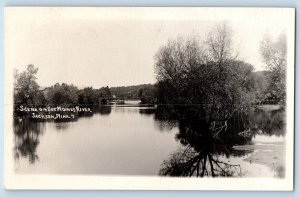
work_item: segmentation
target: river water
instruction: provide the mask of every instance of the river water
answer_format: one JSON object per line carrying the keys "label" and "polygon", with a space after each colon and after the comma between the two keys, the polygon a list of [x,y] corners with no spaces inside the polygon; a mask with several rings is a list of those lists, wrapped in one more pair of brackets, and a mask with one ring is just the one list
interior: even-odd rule
{"label": "river water", "polygon": [[[79,117],[76,121],[68,122],[27,122],[26,128],[21,120],[15,124],[15,172],[25,174],[54,174],[107,175],[138,175],[157,176],[166,165],[173,161],[172,158],[187,147],[178,136],[180,129],[178,123],[169,124],[169,122],[157,119],[155,113],[155,107],[145,107],[137,106],[133,101],[127,105],[119,106],[115,105],[107,107],[89,116]],[[273,132],[269,133],[263,132],[263,129],[268,130],[267,126],[261,126],[258,133],[252,136],[250,140],[244,144],[235,144],[227,154],[219,152],[212,155],[218,155],[218,161],[226,163],[230,165],[239,166],[233,169],[238,173],[233,173],[232,176],[253,177],[284,177],[284,154],[285,140],[284,135],[279,133],[284,127],[271,128]],[[259,118],[260,121],[269,115],[256,114],[254,117]],[[274,114],[270,116],[276,123],[278,114]],[[267,124],[271,124],[270,120],[266,120]],[[207,171],[207,175],[211,174]]]}

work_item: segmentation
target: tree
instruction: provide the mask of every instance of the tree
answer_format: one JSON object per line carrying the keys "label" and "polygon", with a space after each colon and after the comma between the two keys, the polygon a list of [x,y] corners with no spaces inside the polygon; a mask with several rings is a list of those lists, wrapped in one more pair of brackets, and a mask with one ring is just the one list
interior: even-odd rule
{"label": "tree", "polygon": [[99,92],[99,94],[100,98],[104,98],[107,99],[112,98],[112,94],[109,87],[107,86],[105,87],[100,88],[98,92]]}
{"label": "tree", "polygon": [[204,48],[199,47],[201,41],[196,37],[195,37],[185,39],[183,38],[179,38],[176,40],[169,40],[166,46],[162,46],[159,50],[155,56],[156,62],[155,69],[157,76],[158,81],[166,80],[170,80],[174,83],[180,84],[179,82],[187,76],[186,74],[190,72],[196,66],[205,62]]}
{"label": "tree", "polygon": [[212,61],[217,63],[220,64],[229,59],[233,59],[232,35],[232,30],[226,23],[222,23],[217,25],[212,28],[207,37],[206,41],[208,52],[208,58]]}
{"label": "tree", "polygon": [[[167,100],[161,101],[159,102],[172,103],[177,102],[181,103],[186,101],[184,94],[187,90],[191,77],[195,76],[196,73],[194,72],[198,67],[206,62],[205,48],[201,46],[201,40],[197,37],[191,37],[187,38],[179,38],[175,40],[169,40],[167,45],[161,47],[155,56],[156,63],[155,64],[155,72],[157,76],[158,86],[159,87],[158,91],[162,93],[167,90],[170,93]],[[162,95],[158,95],[160,98],[165,97]],[[165,88],[163,90],[159,88]]]}
{"label": "tree", "polygon": [[[198,111],[211,118],[208,122],[218,119],[226,120],[232,113],[249,106],[255,102],[255,88],[253,79],[253,66],[242,61],[235,60],[231,55],[231,34],[225,25],[217,27],[217,31],[210,34],[208,38],[209,42],[201,42],[194,38],[180,39],[169,41],[166,46],[161,47],[156,56],[156,60],[155,69],[157,74],[158,86],[158,103],[173,104],[197,105]],[[208,48],[212,49],[208,54],[203,51]]]}
{"label": "tree", "polygon": [[245,62],[236,59],[233,55],[231,31],[228,26],[223,24],[213,28],[205,42],[202,42],[194,37],[190,38],[173,40],[169,41],[165,46],[161,47],[156,55],[156,60],[155,69],[157,76],[157,92],[158,106],[155,118],[168,121],[178,123],[179,131],[176,137],[186,148],[182,151],[174,153],[170,160],[164,162],[163,167],[160,171],[160,175],[181,176],[202,176],[206,175],[217,176],[235,176],[241,174],[236,172],[241,167],[218,160],[218,154],[227,154],[229,149],[236,144],[246,142],[245,138],[238,134],[247,131],[249,124],[246,115],[252,105],[256,103],[258,85],[255,82],[256,76],[253,71],[253,66]]}
{"label": "tree", "polygon": [[154,86],[147,86],[140,88],[138,92],[138,96],[141,101],[141,104],[154,104],[156,101],[156,90]]}
{"label": "tree", "polygon": [[87,87],[78,91],[77,93],[78,95],[78,104],[80,105],[91,106],[107,103],[107,99],[112,98],[111,93],[108,87],[109,86],[98,89],[94,89],[91,87]]}
{"label": "tree", "polygon": [[253,80],[252,80],[254,83],[254,88],[256,91],[256,95],[257,103],[260,104],[266,101],[266,96],[268,93],[270,78],[270,72],[268,71],[258,71],[253,73]]}
{"label": "tree", "polygon": [[92,106],[98,104],[98,98],[97,98],[98,96],[96,90],[95,90],[91,87],[87,87],[77,92],[78,98],[78,103],[79,105]]}
{"label": "tree", "polygon": [[55,85],[48,88],[47,89],[45,95],[48,104],[51,105],[62,105],[67,107],[78,103],[78,98],[77,91],[78,93],[78,88],[73,85],[68,85],[64,83],[61,84],[57,83]]}
{"label": "tree", "polygon": [[270,75],[270,80],[269,93],[274,95],[277,99],[283,103],[284,103],[286,94],[286,77],[287,55],[287,49],[286,36],[285,34],[281,34],[276,40],[271,40],[273,39],[269,36],[271,35],[266,34],[262,40],[260,46],[260,53],[266,65],[268,70],[271,72]]}
{"label": "tree", "polygon": [[40,106],[44,104],[44,98],[43,94],[39,90],[39,86],[37,82],[36,81],[36,75],[38,71],[38,67],[36,69],[34,65],[28,65],[26,71],[19,73],[17,70],[15,74],[14,91],[14,99],[15,109],[17,109],[20,105],[33,106],[39,105]]}

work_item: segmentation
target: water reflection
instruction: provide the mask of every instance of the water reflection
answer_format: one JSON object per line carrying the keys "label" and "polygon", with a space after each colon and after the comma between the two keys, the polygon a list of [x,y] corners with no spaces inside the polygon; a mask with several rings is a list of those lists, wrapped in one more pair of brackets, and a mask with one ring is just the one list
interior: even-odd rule
{"label": "water reflection", "polygon": [[108,115],[110,114],[112,109],[111,108],[113,107],[106,105],[108,106],[102,105],[104,106],[100,106],[93,108],[92,112],[97,114],[98,113],[102,115]]}
{"label": "water reflection", "polygon": [[[240,143],[245,143],[250,141],[250,139],[240,137],[235,133],[238,131],[244,129],[244,125],[238,120],[242,120],[242,118],[236,119],[241,116],[239,114],[235,115],[236,117],[224,122],[220,121],[208,122],[201,114],[193,113],[188,109],[181,109],[182,114],[178,113],[174,114],[174,118],[170,118],[172,124],[177,117],[179,125],[179,132],[176,136],[176,138],[185,148],[174,153],[169,160],[165,161],[162,168],[159,173],[160,175],[179,176],[214,176],[237,176],[241,174],[241,169],[239,165],[232,164],[221,161],[218,157],[220,155],[230,155],[233,144]],[[169,117],[174,112],[162,112],[162,110],[168,110],[168,108],[163,109],[159,109],[160,115],[165,113]],[[162,116],[156,116],[159,118]]]}
{"label": "water reflection", "polygon": [[[15,160],[17,160],[21,157],[28,158],[29,162],[33,163],[40,158],[39,157],[36,150],[40,142],[39,140],[40,136],[44,133],[45,129],[46,122],[53,122],[57,132],[67,130],[71,122],[78,121],[78,118],[83,117],[87,118],[91,117],[95,114],[108,115],[111,113],[111,106],[97,106],[92,108],[93,113],[87,112],[80,112],[74,116],[74,119],[59,119],[51,120],[51,119],[47,121],[39,119],[32,119],[30,114],[23,114],[22,116],[18,116],[14,118],[14,141],[15,139],[14,156]],[[59,112],[62,114],[71,114],[67,113]]]}
{"label": "water reflection", "polygon": [[156,110],[157,109],[153,107],[149,107],[147,108],[140,108],[139,111],[140,114],[145,115],[151,116],[151,115],[155,114]]}
{"label": "water reflection", "polygon": [[61,131],[65,130],[69,127],[69,123],[67,122],[56,122],[55,125],[55,129],[56,127],[57,131]]}
{"label": "water reflection", "polygon": [[14,153],[15,159],[19,159],[20,156],[28,159],[30,163],[34,163],[39,158],[37,154],[36,153],[37,146],[39,145],[39,138],[41,134],[43,134],[45,127],[45,123],[43,122],[38,122],[31,120],[30,120],[28,116],[25,116],[21,118],[15,118],[14,121],[14,136],[15,144]]}
{"label": "water reflection", "polygon": [[162,106],[157,109],[156,118],[162,120],[169,121],[170,125],[174,125],[174,121],[177,121],[179,125],[179,132],[175,138],[184,146],[171,155],[170,159],[165,160],[159,172],[160,175],[171,176],[195,176],[197,177],[210,176],[214,177],[219,176],[224,176],[228,177],[235,176],[242,176],[242,171],[241,166],[237,163],[231,163],[229,159],[223,159],[231,156],[240,157],[254,151],[253,149],[237,150],[232,147],[239,145],[251,144],[251,137],[258,132],[262,132],[270,134],[282,134],[283,123],[284,121],[281,111],[266,113],[262,110],[245,113],[234,113],[227,121],[217,120],[209,122],[203,115],[187,108],[178,110]]}
{"label": "water reflection", "polygon": [[[195,113],[195,109],[184,108],[179,110],[166,106],[150,107],[100,106],[92,109],[93,113],[79,113],[74,121],[53,121],[53,120],[38,122],[27,116],[20,116],[14,120],[15,151],[14,152],[16,161],[22,158],[28,159],[30,165],[38,163],[39,159],[43,160],[43,165],[56,166],[58,170],[65,171],[58,166],[60,165],[47,160],[55,160],[52,156],[66,158],[65,164],[71,166],[70,171],[78,173],[105,173],[109,172],[113,174],[141,174],[154,175],[158,173],[164,176],[210,176],[214,177],[221,176],[244,176],[243,167],[232,157],[243,157],[248,154],[253,155],[244,161],[251,163],[262,156],[271,156],[269,152],[265,152],[253,154],[257,150],[257,146],[253,144],[253,136],[262,133],[270,135],[285,135],[285,112],[281,110],[266,111],[262,110],[253,110],[246,114],[236,113],[227,121],[217,120],[209,122],[204,118],[203,114]],[[284,167],[277,165],[276,170],[278,177],[285,173]],[[53,150],[53,140],[58,148],[54,155],[47,155],[49,150]],[[114,165],[120,162],[124,163],[124,169]],[[249,136],[239,134],[245,131],[251,131]],[[57,135],[55,131],[69,131]],[[136,148],[138,144],[142,144],[143,148]],[[40,140],[47,127],[47,133]],[[94,157],[94,155],[101,155],[101,157]],[[74,160],[74,164],[67,163]],[[149,155],[145,158],[146,151]],[[68,153],[74,149],[74,153]]]}
{"label": "water reflection", "polygon": [[256,130],[259,134],[260,133],[266,134],[270,136],[273,135],[280,136],[285,135],[286,128],[285,119],[285,111],[282,109],[270,110],[256,109],[255,111],[251,111],[248,115],[251,123],[252,123],[252,128]]}
{"label": "water reflection", "polygon": [[93,106],[91,109],[92,113],[90,112],[80,112],[78,113],[78,117],[91,117],[95,114],[108,115],[111,113],[111,108],[113,108],[109,105],[101,105],[99,106]]}

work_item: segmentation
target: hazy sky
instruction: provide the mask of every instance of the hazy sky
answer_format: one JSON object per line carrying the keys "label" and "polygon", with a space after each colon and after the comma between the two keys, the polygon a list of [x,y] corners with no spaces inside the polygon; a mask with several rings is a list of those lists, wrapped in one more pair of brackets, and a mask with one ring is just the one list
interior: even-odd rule
{"label": "hazy sky", "polygon": [[195,9],[191,10],[179,9],[149,9],[134,8],[130,9],[90,8],[14,8],[6,10],[5,23],[5,65],[23,71],[28,64],[33,64],[39,68],[38,75],[38,83],[42,86],[48,86],[58,82],[71,83],[80,87],[91,86],[98,88],[106,85],[111,86],[131,85],[155,82],[154,63],[154,56],[160,46],[165,45],[168,39],[174,39],[179,36],[198,35],[203,39],[211,27],[222,21],[227,21],[233,30],[234,42],[239,51],[239,58],[253,65],[256,70],[264,70],[264,65],[259,54],[259,43],[263,36],[267,32],[275,37],[286,29],[288,15],[285,10],[267,9],[223,9]]}

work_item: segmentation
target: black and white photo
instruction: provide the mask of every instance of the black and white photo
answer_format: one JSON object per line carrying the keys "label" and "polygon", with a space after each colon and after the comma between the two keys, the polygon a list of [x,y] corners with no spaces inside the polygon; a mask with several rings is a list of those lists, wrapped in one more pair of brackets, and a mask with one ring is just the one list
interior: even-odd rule
{"label": "black and white photo", "polygon": [[5,14],[5,185],[7,189],[184,189],[229,190],[293,190],[294,101],[294,52],[295,10],[291,8],[165,8],[35,7],[6,7]]}

